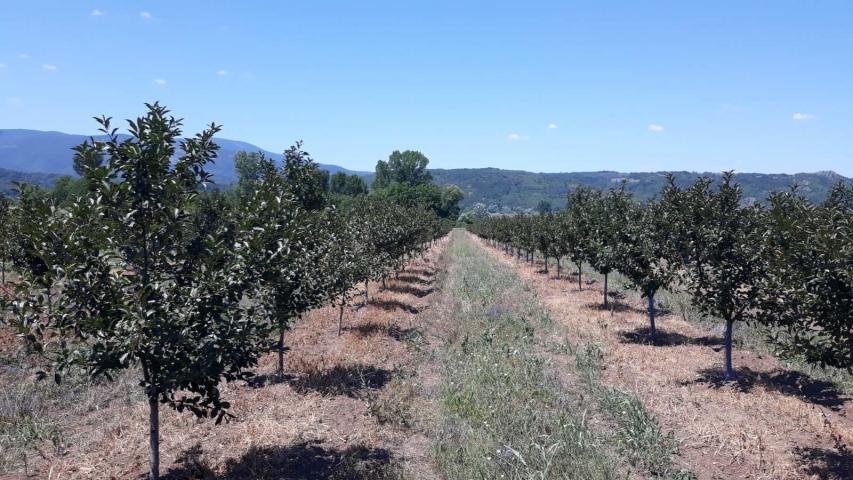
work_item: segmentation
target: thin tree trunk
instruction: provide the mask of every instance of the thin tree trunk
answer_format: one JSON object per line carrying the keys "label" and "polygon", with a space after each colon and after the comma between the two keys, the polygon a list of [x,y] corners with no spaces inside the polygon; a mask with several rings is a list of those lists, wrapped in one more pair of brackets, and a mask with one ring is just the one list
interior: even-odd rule
{"label": "thin tree trunk", "polygon": [[382,290],[386,290],[387,289],[386,282],[386,277],[384,274],[382,277]]}
{"label": "thin tree trunk", "polygon": [[280,323],[279,328],[278,356],[277,375],[280,381],[283,377],[283,365],[284,343],[285,325]]}
{"label": "thin tree trunk", "polygon": [[548,257],[546,256],[544,256],[544,266],[545,273],[547,276],[549,272],[548,269]]}
{"label": "thin tree trunk", "polygon": [[648,311],[650,323],[650,334],[652,341],[655,341],[656,335],[656,314],[654,294],[653,292],[648,294]]}
{"label": "thin tree trunk", "polygon": [[604,295],[604,307],[607,308],[609,304],[608,301],[608,295],[607,297],[608,289],[608,273],[604,273],[604,290],[603,288]]}
{"label": "thin tree trunk", "polygon": [[725,344],[725,369],[724,380],[731,380],[734,376],[732,368],[732,345],[733,321],[727,320],[724,340]]}
{"label": "thin tree trunk", "polygon": [[339,317],[338,334],[340,337],[342,330],[342,321],[344,310],[344,303],[341,303],[339,307]]}
{"label": "thin tree trunk", "polygon": [[159,480],[160,477],[159,472],[160,463],[159,452],[159,404],[157,394],[149,396],[149,424],[150,428],[149,437],[149,480]]}
{"label": "thin tree trunk", "polygon": [[582,267],[581,263],[579,263],[577,264],[578,268],[578,283],[579,291],[582,291]]}
{"label": "thin tree trunk", "polygon": [[0,285],[5,285],[6,281],[5,280],[6,275],[5,264],[5,259],[1,260],[0,261]]}
{"label": "thin tree trunk", "polygon": [[365,307],[369,304],[368,287],[369,280],[365,280],[365,284],[364,305]]}
{"label": "thin tree trunk", "polygon": [[561,261],[559,255],[556,259],[557,267],[557,279],[560,279],[561,269]]}

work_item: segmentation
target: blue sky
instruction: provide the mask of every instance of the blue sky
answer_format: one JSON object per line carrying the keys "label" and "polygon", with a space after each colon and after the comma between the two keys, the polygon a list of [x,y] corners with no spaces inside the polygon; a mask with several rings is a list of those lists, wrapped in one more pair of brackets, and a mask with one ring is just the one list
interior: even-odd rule
{"label": "blue sky", "polygon": [[299,138],[318,161],[367,171],[394,149],[419,149],[431,159],[431,167],[495,167],[536,171],[669,170],[790,172],[828,170],[853,175],[853,1],[709,1],[539,2],[401,1],[373,2],[93,1],[4,1],[0,24],[0,128],[28,128],[90,134],[96,130],[91,116],[105,114],[122,119],[142,114],[143,102],[159,100],[185,119],[186,133],[194,133],[212,120],[224,126],[223,137],[244,140],[277,152]]}

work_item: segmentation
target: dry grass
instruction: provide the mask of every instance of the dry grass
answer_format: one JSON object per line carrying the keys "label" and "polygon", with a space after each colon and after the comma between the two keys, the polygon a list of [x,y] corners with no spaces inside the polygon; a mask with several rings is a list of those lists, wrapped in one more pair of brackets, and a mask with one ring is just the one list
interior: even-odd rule
{"label": "dry grass", "polygon": [[[220,426],[171,411],[161,411],[161,470],[167,478],[335,478],[348,479],[397,478],[409,472],[429,473],[429,443],[418,433],[406,429],[413,420],[403,412],[412,388],[404,381],[414,368],[415,349],[410,348],[420,324],[419,315],[432,300],[440,255],[448,241],[444,240],[411,264],[399,279],[389,279],[387,291],[380,291],[380,284],[370,285],[371,305],[346,309],[343,335],[337,336],[337,310],[332,307],[308,312],[287,336],[287,378],[280,382],[274,377],[275,355],[263,357],[253,385],[225,384],[223,396],[231,401],[236,419]],[[28,463],[26,473],[19,461],[0,471],[0,479],[35,478],[135,478],[147,471],[147,404],[131,394],[108,393],[115,385],[79,389],[78,395],[44,405],[38,413],[61,431],[63,448],[53,448],[51,438],[39,439],[26,447]],[[0,366],[0,383],[22,387],[31,384],[30,375],[12,374]],[[97,399],[84,409],[73,407],[88,396]],[[133,390],[133,376],[130,372],[122,384]],[[46,395],[42,392],[31,397],[42,399]]]}
{"label": "dry grass", "polygon": [[[603,382],[635,393],[660,420],[664,429],[674,431],[680,444],[680,462],[702,478],[796,479],[805,478],[850,478],[853,464],[849,445],[853,445],[853,423],[851,401],[831,385],[803,374],[784,370],[776,358],[737,349],[733,354],[740,381],[727,384],[719,380],[723,352],[715,351],[719,340],[712,331],[703,330],[675,315],[663,315],[658,322],[664,341],[654,346],[645,340],[644,330],[647,326],[644,305],[633,294],[617,299],[613,310],[601,310],[601,285],[594,281],[578,292],[576,276],[557,280],[541,273],[541,266],[519,262],[480,242],[481,246],[515,268],[547,305],[554,320],[562,323],[572,344],[598,343],[605,353]],[[553,344],[559,347],[560,339],[553,339]]]}

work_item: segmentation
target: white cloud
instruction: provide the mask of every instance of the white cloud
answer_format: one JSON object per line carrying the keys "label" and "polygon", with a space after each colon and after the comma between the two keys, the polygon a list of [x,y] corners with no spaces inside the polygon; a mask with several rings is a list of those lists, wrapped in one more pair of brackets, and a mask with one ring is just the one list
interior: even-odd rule
{"label": "white cloud", "polygon": [[549,129],[556,129],[559,127],[554,123],[549,123],[547,127]]}
{"label": "white cloud", "polygon": [[105,12],[96,8],[91,11],[90,16],[96,16],[94,17],[106,15],[105,14]]}
{"label": "white cloud", "polygon": [[806,121],[815,120],[816,118],[815,114],[797,112],[792,115],[792,119],[796,121]]}
{"label": "white cloud", "polygon": [[141,11],[139,15],[140,15],[141,18],[145,20],[149,20],[153,19],[153,15],[149,12],[145,11]]}
{"label": "white cloud", "polygon": [[658,124],[649,124],[647,129],[651,132],[660,133],[664,131],[664,127]]}
{"label": "white cloud", "polygon": [[531,137],[517,133],[509,133],[507,136],[507,140],[512,141],[526,141]]}
{"label": "white cloud", "polygon": [[30,58],[29,54],[25,53],[19,53],[18,56],[18,58],[23,59],[28,59]]}
{"label": "white cloud", "polygon": [[47,71],[53,71],[57,70],[57,66],[52,64],[42,64],[42,68]]}
{"label": "white cloud", "polygon": [[217,70],[216,73],[219,76],[226,76],[230,74],[229,70],[221,69],[219,70]]}
{"label": "white cloud", "polygon": [[167,83],[167,81],[163,79],[158,78],[153,80],[153,83],[160,86],[165,86]]}

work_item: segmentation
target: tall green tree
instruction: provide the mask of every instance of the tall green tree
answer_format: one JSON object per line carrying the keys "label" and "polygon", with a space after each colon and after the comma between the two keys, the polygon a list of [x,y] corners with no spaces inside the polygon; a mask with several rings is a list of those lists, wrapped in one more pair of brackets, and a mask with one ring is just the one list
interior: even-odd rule
{"label": "tall green tree", "polygon": [[250,197],[260,182],[263,174],[263,165],[268,161],[263,152],[252,152],[240,151],[235,154],[234,161],[235,171],[237,175],[237,181],[235,187],[238,198],[243,199]]}
{"label": "tall green tree", "polygon": [[243,278],[247,261],[254,255],[240,244],[224,242],[222,230],[209,231],[202,249],[187,248],[193,239],[192,210],[200,188],[209,179],[204,167],[215,158],[217,149],[213,139],[220,127],[213,125],[194,137],[180,141],[181,156],[173,160],[181,133],[181,122],[170,115],[166,108],[154,103],[144,116],[128,122],[130,137],[120,140],[108,117],[97,119],[107,140],[84,143],[75,149],[83,157],[93,150],[104,153],[105,165],[85,172],[92,190],[67,208],[58,209],[48,198],[23,204],[29,213],[22,226],[29,261],[12,306],[14,323],[32,348],[50,358],[56,381],[71,367],[84,368],[91,376],[111,378],[117,371],[139,366],[142,375],[139,384],[148,398],[150,435],[149,454],[149,479],[159,478],[159,408],[161,404],[220,421],[228,417],[229,403],[221,397],[219,382],[247,379],[262,350],[257,347],[267,333],[240,302],[250,287]]}
{"label": "tall green tree", "polygon": [[385,188],[395,183],[403,184],[412,186],[428,184],[432,182],[432,176],[427,169],[430,160],[420,152],[416,151],[408,150],[401,152],[395,150],[389,157],[387,161],[379,160],[376,167],[373,186],[374,190]]}
{"label": "tall green tree", "polygon": [[357,175],[349,175],[343,172],[338,172],[330,176],[329,187],[330,193],[342,195],[353,196],[366,195],[368,192],[367,184],[364,179]]}

